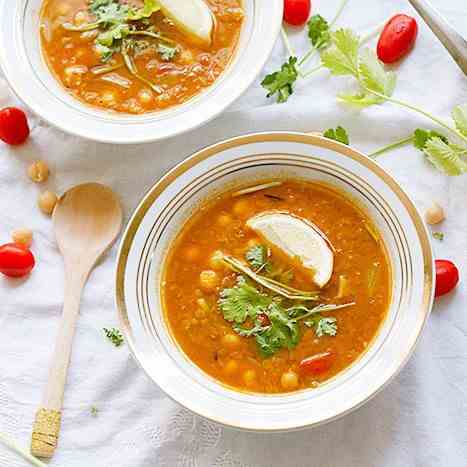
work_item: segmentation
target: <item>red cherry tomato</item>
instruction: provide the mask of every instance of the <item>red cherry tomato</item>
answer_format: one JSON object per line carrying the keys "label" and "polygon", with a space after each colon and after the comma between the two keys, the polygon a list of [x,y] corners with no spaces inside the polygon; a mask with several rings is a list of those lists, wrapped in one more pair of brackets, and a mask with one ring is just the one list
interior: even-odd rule
{"label": "red cherry tomato", "polygon": [[299,26],[304,24],[308,19],[310,14],[311,8],[311,0],[284,0],[284,18],[285,22],[291,25],[295,26]]}
{"label": "red cherry tomato", "polygon": [[30,131],[25,113],[20,109],[12,107],[8,107],[0,110],[0,139],[6,143],[12,145],[18,145],[23,143],[28,138]]}
{"label": "red cherry tomato", "polygon": [[22,277],[30,273],[33,268],[34,268],[35,262],[34,256],[28,248],[14,243],[8,243],[0,247],[0,272],[9,277]]}
{"label": "red cherry tomato", "polygon": [[335,354],[331,352],[323,352],[304,359],[300,362],[299,367],[302,372],[308,375],[315,375],[323,373],[329,370],[332,366],[334,362],[335,358]]}
{"label": "red cherry tomato", "polygon": [[448,293],[455,288],[459,280],[459,272],[456,266],[451,261],[447,260],[435,260],[436,272],[436,281],[435,296],[438,297]]}
{"label": "red cherry tomato", "polygon": [[397,61],[407,54],[414,45],[418,31],[418,26],[416,20],[409,16],[403,14],[399,14],[392,17],[385,26],[380,36],[377,46],[377,54],[379,59],[384,63],[389,64]]}

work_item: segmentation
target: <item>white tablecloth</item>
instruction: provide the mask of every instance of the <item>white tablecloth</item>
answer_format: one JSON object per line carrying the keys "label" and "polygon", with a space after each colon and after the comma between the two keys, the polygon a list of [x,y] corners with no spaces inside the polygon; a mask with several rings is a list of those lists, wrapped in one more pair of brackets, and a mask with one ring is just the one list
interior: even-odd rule
{"label": "white tablecloth", "polygon": [[[116,247],[94,271],[84,293],[66,394],[60,444],[51,466],[74,467],[205,467],[305,466],[322,467],[461,467],[467,464],[467,289],[464,282],[467,271],[467,176],[450,178],[433,170],[415,149],[405,148],[380,158],[381,164],[398,179],[422,210],[435,199],[447,209],[447,219],[440,229],[446,234],[443,243],[433,239],[436,257],[454,259],[465,278],[453,294],[438,300],[413,358],[394,382],[361,409],[329,425],[297,433],[268,435],[241,433],[215,425],[179,408],[148,380],[130,357],[126,347],[114,348],[103,336],[102,328],[118,325],[113,300],[113,273]],[[296,93],[287,104],[278,105],[266,99],[258,81],[226,114],[199,130],[163,143],[122,147],[92,143],[63,134],[31,115],[32,133],[27,145],[13,149],[0,143],[0,243],[8,242],[10,230],[22,225],[33,228],[37,267],[27,280],[11,281],[0,277],[0,432],[9,433],[27,447],[35,411],[39,404],[57,328],[63,295],[63,266],[53,238],[51,221],[39,213],[35,205],[39,187],[29,181],[25,173],[28,162],[41,157],[50,163],[53,175],[46,185],[60,193],[76,183],[93,180],[108,184],[122,197],[127,218],[146,190],[169,168],[195,150],[226,137],[258,130],[321,130],[341,123],[349,130],[353,146],[366,151],[406,136],[413,129],[431,124],[419,116],[388,104],[359,112],[337,105],[333,96],[346,84],[346,79],[330,79],[325,71],[298,85]],[[417,47],[398,69],[399,79],[396,95],[448,119],[451,107],[467,101],[467,80],[421,20]],[[364,32],[398,11],[413,12],[404,0],[351,0],[339,23]],[[467,6],[465,0],[435,0],[436,4],[461,31],[467,32]],[[19,467],[27,464],[0,446],[0,467]],[[315,9],[328,17],[333,16],[338,0],[315,0]],[[266,71],[274,70],[285,58],[284,46],[279,41]],[[15,102],[3,85],[0,89],[0,106]],[[293,45],[303,53],[305,46],[303,33],[292,35]],[[93,405],[99,410],[96,418],[91,415]]]}

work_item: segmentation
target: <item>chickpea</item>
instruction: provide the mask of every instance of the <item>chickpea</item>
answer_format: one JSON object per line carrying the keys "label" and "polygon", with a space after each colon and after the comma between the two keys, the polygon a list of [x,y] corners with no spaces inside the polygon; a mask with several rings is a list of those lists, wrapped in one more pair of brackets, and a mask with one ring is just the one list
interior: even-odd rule
{"label": "chickpea", "polygon": [[203,319],[206,317],[206,312],[205,310],[201,308],[197,308],[194,313],[196,319],[202,320]]}
{"label": "chickpea", "polygon": [[234,334],[227,334],[223,336],[222,341],[222,345],[229,348],[234,348],[238,347],[241,343],[240,337],[238,335]]}
{"label": "chickpea", "polygon": [[234,204],[233,209],[234,214],[239,217],[244,218],[242,217],[247,217],[250,211],[250,205],[248,201],[244,199],[241,199]]}
{"label": "chickpea", "polygon": [[185,257],[188,261],[193,262],[199,259],[200,255],[200,251],[198,247],[193,245],[194,246],[189,246],[185,249],[184,253]]}
{"label": "chickpea", "polygon": [[42,160],[39,160],[32,163],[28,168],[28,175],[31,180],[36,183],[40,183],[44,182],[48,179],[50,171],[48,166],[46,162]]}
{"label": "chickpea", "polygon": [[141,89],[138,93],[138,98],[141,104],[146,105],[150,103],[153,99],[153,94],[150,90],[146,89]]}
{"label": "chickpea", "polygon": [[231,216],[227,214],[221,214],[217,219],[217,223],[222,227],[226,227],[230,225],[232,221],[233,220]]}
{"label": "chickpea", "polygon": [[184,50],[180,53],[179,58],[180,62],[184,64],[189,64],[193,63],[194,59],[192,52],[188,50]]}
{"label": "chickpea", "polygon": [[223,259],[223,255],[222,251],[218,250],[214,251],[210,258],[209,263],[210,267],[214,270],[222,270],[225,266]]}
{"label": "chickpea", "polygon": [[198,298],[196,301],[199,307],[200,308],[204,310],[207,314],[210,310],[210,308],[207,302],[204,298]]}
{"label": "chickpea", "polygon": [[71,7],[70,5],[64,2],[63,2],[58,5],[57,10],[58,15],[63,16],[67,15],[70,13]]}
{"label": "chickpea", "polygon": [[52,215],[53,211],[58,200],[58,196],[53,192],[49,191],[45,191],[39,195],[38,201],[38,205],[40,209],[43,213],[48,215]]}
{"label": "chickpea", "polygon": [[282,387],[286,390],[293,390],[297,388],[299,383],[298,378],[298,376],[294,371],[290,370],[288,371],[283,373],[281,377],[281,383]]}
{"label": "chickpea", "polygon": [[200,273],[200,284],[201,288],[208,292],[212,292],[218,287],[219,283],[220,282],[219,277],[215,271],[209,270],[205,270]]}
{"label": "chickpea", "polygon": [[248,370],[246,370],[243,374],[243,379],[246,386],[250,387],[254,385],[256,378],[256,373],[254,370],[250,369]]}
{"label": "chickpea", "polygon": [[76,13],[74,17],[74,22],[76,26],[78,26],[88,22],[88,16],[86,12],[81,10]]}
{"label": "chickpea", "polygon": [[438,223],[442,222],[445,218],[444,210],[443,209],[438,203],[434,202],[430,208],[428,208],[425,214],[425,217],[427,224],[432,225],[438,224]]}
{"label": "chickpea", "polygon": [[224,367],[223,370],[226,374],[231,375],[237,372],[238,370],[238,362],[235,360],[230,359]]}
{"label": "chickpea", "polygon": [[18,228],[13,231],[11,235],[13,242],[21,244],[27,247],[29,247],[30,246],[32,242],[33,234],[31,230],[27,228]]}
{"label": "chickpea", "polygon": [[115,93],[111,91],[105,91],[102,95],[101,97],[102,101],[103,104],[107,106],[111,106],[115,105],[116,102]]}

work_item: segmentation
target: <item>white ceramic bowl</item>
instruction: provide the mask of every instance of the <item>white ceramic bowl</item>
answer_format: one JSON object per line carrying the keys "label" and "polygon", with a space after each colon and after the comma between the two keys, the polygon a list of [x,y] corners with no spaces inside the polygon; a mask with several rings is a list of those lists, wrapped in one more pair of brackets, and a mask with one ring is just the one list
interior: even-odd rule
{"label": "white ceramic bowl", "polygon": [[117,114],[87,106],[68,94],[50,72],[41,52],[39,33],[39,16],[42,0],[0,0],[0,66],[12,89],[24,103],[45,120],[66,132],[97,141],[123,144],[149,142],[171,137],[195,128],[209,121],[234,102],[258,77],[272,50],[280,30],[283,12],[283,0],[244,0],[245,19],[236,54],[224,73],[212,86],[182,105],[164,111],[137,116]]}
{"label": "white ceramic bowl", "polygon": [[[121,244],[116,279],[116,296],[122,328],[131,351],[144,370],[169,396],[195,413],[229,426],[248,430],[269,431],[291,430],[316,425],[342,416],[370,399],[399,372],[411,355],[432,305],[434,287],[433,260],[428,233],[416,208],[394,179],[372,160],[348,147],[324,138],[297,133],[276,132],[249,135],[228,140],[198,152],[180,164],[154,185],[144,198],[130,221]],[[218,383],[192,363],[174,341],[163,318],[160,291],[161,273],[169,246],[184,223],[203,201],[228,188],[245,186],[259,180],[282,177],[324,182],[344,192],[363,208],[378,226],[387,249],[392,272],[392,296],[387,318],[367,351],[358,361],[334,378],[318,388],[282,395],[265,395],[240,393]]]}

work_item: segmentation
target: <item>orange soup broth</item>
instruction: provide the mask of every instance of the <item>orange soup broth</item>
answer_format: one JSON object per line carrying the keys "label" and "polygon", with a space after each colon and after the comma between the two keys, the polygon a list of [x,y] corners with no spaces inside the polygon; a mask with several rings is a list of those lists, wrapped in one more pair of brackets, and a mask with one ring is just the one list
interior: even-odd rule
{"label": "orange soup broth", "polygon": [[[41,38],[43,54],[51,71],[68,92],[76,98],[90,105],[118,112],[138,114],[162,110],[184,103],[212,85],[224,71],[234,55],[240,35],[243,18],[242,0],[206,0],[216,19],[216,26],[211,47],[204,49],[194,44],[158,11],[150,19],[159,32],[177,44],[179,51],[173,60],[165,62],[153,47],[135,49],[135,63],[140,75],[160,87],[162,93],[156,93],[145,83],[135,78],[124,65],[121,53],[116,53],[108,64],[117,67],[114,71],[99,76],[90,71],[104,65],[94,44],[96,31],[79,32],[65,30],[63,23],[79,24],[91,22],[94,18],[88,13],[88,0],[45,0],[42,7],[41,18]],[[154,45],[154,40],[140,37],[139,42]],[[137,7],[142,5],[142,1],[135,0],[128,2]],[[110,76],[114,82],[106,81]],[[115,77],[121,84],[115,84]]]}
{"label": "orange soup broth", "polygon": [[[298,389],[312,388],[333,377],[353,363],[363,354],[373,340],[386,316],[390,297],[390,269],[382,241],[374,238],[376,229],[364,212],[339,192],[327,186],[294,180],[284,182],[281,186],[234,198],[230,193],[219,196],[202,206],[184,227],[172,246],[166,262],[162,292],[165,316],[175,340],[190,360],[218,381],[239,390],[267,393],[289,392],[280,385],[283,372],[294,371],[299,377]],[[200,285],[200,272],[213,269],[210,257],[218,250],[243,260],[246,252],[254,243],[264,243],[244,223],[255,214],[272,210],[285,211],[315,223],[328,238],[335,249],[334,270],[330,281],[321,291],[321,301],[337,304],[356,302],[354,306],[322,314],[337,317],[338,331],[336,336],[317,337],[314,330],[303,327],[300,343],[292,350],[282,349],[270,358],[262,358],[259,354],[254,338],[239,337],[240,343],[231,349],[222,338],[233,333],[231,324],[224,319],[217,306],[220,289],[235,285],[237,274],[226,267],[215,269],[220,281],[215,290],[206,293]],[[299,366],[300,360],[329,350],[336,356],[332,367],[321,375],[308,376],[301,373]],[[308,275],[273,249],[272,260],[285,271],[293,267],[295,274],[290,285],[301,290],[316,290]],[[339,296],[340,276],[347,279],[347,287],[343,295]],[[254,382],[244,374],[253,371],[255,375]],[[368,285],[374,282],[371,292]]]}

